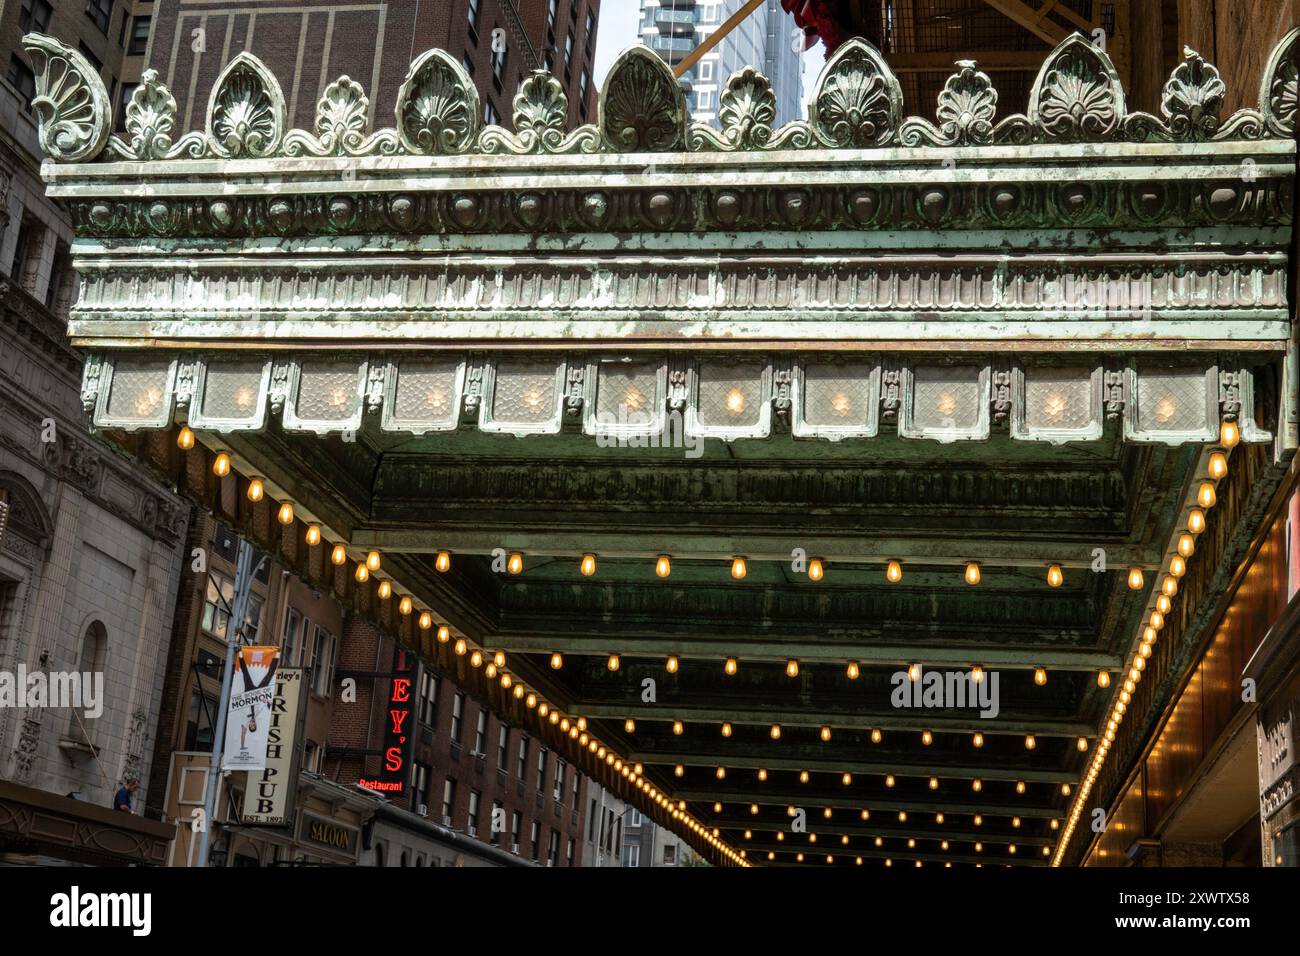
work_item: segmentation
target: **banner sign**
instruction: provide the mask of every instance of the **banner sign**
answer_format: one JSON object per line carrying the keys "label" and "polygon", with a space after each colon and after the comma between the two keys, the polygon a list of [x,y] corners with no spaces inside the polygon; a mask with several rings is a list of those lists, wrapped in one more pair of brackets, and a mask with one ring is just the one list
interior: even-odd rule
{"label": "banner sign", "polygon": [[416,664],[413,656],[400,648],[395,651],[393,668],[384,720],[384,741],[380,772],[377,780],[360,779],[359,786],[395,797],[406,794],[410,777],[409,756],[411,750],[414,696],[413,691]]}
{"label": "banner sign", "polygon": [[280,647],[276,646],[248,646],[240,648],[236,659],[227,714],[223,769],[228,771],[251,770],[264,770],[266,765],[271,713],[276,687],[275,676],[278,668]]}
{"label": "banner sign", "polygon": [[240,824],[258,826],[287,827],[293,824],[303,729],[305,723],[307,679],[303,668],[280,668],[276,676],[276,689],[271,708],[265,770],[248,772]]}

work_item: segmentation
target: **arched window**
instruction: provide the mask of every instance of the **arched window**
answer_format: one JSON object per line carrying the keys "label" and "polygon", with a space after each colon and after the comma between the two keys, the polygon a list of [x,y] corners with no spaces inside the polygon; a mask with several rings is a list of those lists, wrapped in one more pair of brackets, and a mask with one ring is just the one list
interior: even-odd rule
{"label": "arched window", "polygon": [[385,859],[384,848],[382,844],[376,844],[374,851],[375,865],[377,867],[385,867]]}
{"label": "arched window", "polygon": [[[105,675],[108,642],[106,629],[102,622],[97,620],[90,623],[83,634],[77,668],[82,687],[83,701],[88,702],[87,694],[103,688],[107,682],[105,677],[96,678],[96,675]],[[68,735],[73,740],[93,747],[96,742],[96,726],[102,716],[104,701],[99,701],[99,717],[89,715],[85,706],[75,706],[70,709]]]}

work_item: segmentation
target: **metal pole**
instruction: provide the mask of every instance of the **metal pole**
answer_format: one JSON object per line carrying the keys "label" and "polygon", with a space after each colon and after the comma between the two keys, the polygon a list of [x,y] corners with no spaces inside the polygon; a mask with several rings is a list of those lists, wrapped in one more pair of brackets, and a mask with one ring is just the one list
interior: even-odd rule
{"label": "metal pole", "polygon": [[766,0],[750,0],[681,61],[673,69],[674,75],[680,78],[705,54],[720,42],[738,25],[763,4]]}
{"label": "metal pole", "polygon": [[235,653],[240,643],[240,635],[252,581],[253,548],[241,535],[236,563],[235,590],[231,606],[231,614],[227,626],[227,649],[212,749],[204,805],[204,817],[199,849],[198,867],[208,866],[210,840],[214,824],[217,791],[220,777],[229,702],[232,688]]}

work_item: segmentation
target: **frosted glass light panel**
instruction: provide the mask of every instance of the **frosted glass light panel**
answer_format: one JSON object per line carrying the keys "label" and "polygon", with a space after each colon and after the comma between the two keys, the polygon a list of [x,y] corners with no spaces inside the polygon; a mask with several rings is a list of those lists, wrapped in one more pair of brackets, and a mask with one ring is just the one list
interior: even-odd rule
{"label": "frosted glass light panel", "polygon": [[989,433],[990,378],[988,366],[964,365],[921,365],[904,371],[903,405],[899,431],[903,437],[930,439],[942,442],[986,439]]}
{"label": "frosted glass light panel", "polygon": [[584,407],[584,430],[587,435],[624,436],[657,434],[663,431],[665,420],[667,366],[663,360],[629,360],[608,359],[590,363],[587,368],[588,395]]}
{"label": "frosted glass light panel", "polygon": [[1102,389],[1102,371],[1100,367],[1076,366],[1046,366],[1031,365],[1014,369],[1012,379],[1013,390],[1011,432],[1014,439],[1044,441],[1057,444],[1073,441],[1094,440],[1101,437],[1103,430]]}
{"label": "frosted glass light panel", "polygon": [[1218,435],[1218,366],[1171,365],[1136,361],[1128,370],[1125,406],[1125,437],[1130,440],[1171,444],[1214,441]]}
{"label": "frosted glass light panel", "polygon": [[764,361],[702,360],[692,371],[687,417],[687,428],[690,433],[727,440],[749,437],[766,437],[770,432],[771,399],[771,367]]}
{"label": "frosted glass light panel", "polygon": [[272,364],[270,360],[239,358],[213,358],[199,363],[189,419],[190,425],[196,428],[226,432],[261,429],[264,423]]}
{"label": "frosted glass light panel", "polygon": [[560,430],[566,366],[563,361],[552,359],[547,360],[503,358],[489,365],[485,375],[485,395],[481,406],[479,426],[485,431],[502,432],[518,435],[556,433]]}
{"label": "frosted glass light panel", "polygon": [[864,362],[809,362],[796,365],[794,374],[792,431],[795,436],[819,437],[837,440],[847,437],[874,437],[878,432],[879,409],[879,364]]}
{"label": "frosted glass light panel", "polygon": [[405,357],[389,364],[385,385],[385,394],[380,427],[387,431],[404,431],[418,434],[456,429],[459,420],[465,365],[461,356],[431,356],[427,357]]}
{"label": "frosted glass light panel", "polygon": [[94,423],[100,426],[134,430],[147,428],[156,429],[164,427],[171,421],[175,363],[172,358],[128,355],[117,355],[104,360],[101,384],[97,399]]}
{"label": "frosted glass light panel", "polygon": [[363,398],[367,375],[367,364],[364,359],[336,358],[306,358],[293,365],[290,375],[290,399],[285,406],[284,425],[287,430],[323,433],[356,431],[361,425]]}

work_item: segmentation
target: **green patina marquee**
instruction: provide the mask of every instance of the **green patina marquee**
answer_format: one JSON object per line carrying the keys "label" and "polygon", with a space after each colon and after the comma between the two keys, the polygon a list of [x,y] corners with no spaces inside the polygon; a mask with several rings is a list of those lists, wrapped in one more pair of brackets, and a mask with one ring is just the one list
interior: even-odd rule
{"label": "green patina marquee", "polygon": [[[1107,54],[1075,35],[1047,55],[1024,114],[1008,115],[978,64],[959,60],[932,120],[904,114],[900,85],[877,49],[851,40],[828,60],[803,120],[775,129],[770,83],[751,68],[730,77],[715,128],[688,122],[682,92],[667,66],[642,47],[619,56],[600,91],[598,123],[568,131],[563,89],[545,72],[525,80],[514,101],[513,131],[481,124],[477,93],[459,64],[434,49],[412,63],[389,130],[368,131],[366,91],[345,76],[325,90],[314,131],[288,130],[279,83],[253,55],[237,56],[214,86],[203,131],[177,131],[173,96],[148,72],[116,136],[103,84],[79,53],[32,34],[47,188],[72,211],[80,288],[69,335],[89,355],[83,397],[94,424],[437,665],[449,669],[719,862],[1077,862],[1090,810],[1108,805],[1175,688],[1297,444],[1295,340],[1287,269],[1295,205],[1296,30],[1270,56],[1255,107],[1224,118],[1218,71],[1190,49],[1166,83],[1159,116],[1131,111]],[[894,706],[895,675],[911,666],[998,678],[999,711]],[[473,648],[507,654],[504,674],[472,660]],[[361,582],[353,568],[376,550],[382,570]],[[809,833],[790,829],[789,807],[806,809]],[[243,493],[256,478],[267,496],[255,504]]]}

